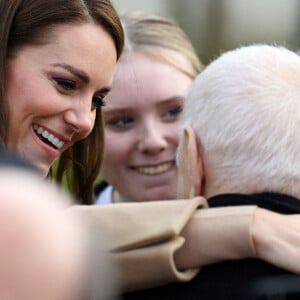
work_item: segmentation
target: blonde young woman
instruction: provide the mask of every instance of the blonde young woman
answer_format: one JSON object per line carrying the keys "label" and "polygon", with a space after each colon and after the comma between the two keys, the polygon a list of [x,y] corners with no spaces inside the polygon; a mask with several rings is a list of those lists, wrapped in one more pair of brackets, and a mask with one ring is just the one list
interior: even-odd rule
{"label": "blonde young woman", "polygon": [[175,156],[179,136],[178,131],[181,113],[188,88],[194,79],[203,67],[191,42],[186,34],[174,21],[154,15],[147,15],[135,12],[122,15],[121,17],[125,32],[125,47],[116,69],[111,93],[106,97],[107,103],[103,110],[105,122],[105,149],[101,174],[109,185],[103,182],[95,189],[98,196],[97,203],[134,202],[176,199],[177,171]]}

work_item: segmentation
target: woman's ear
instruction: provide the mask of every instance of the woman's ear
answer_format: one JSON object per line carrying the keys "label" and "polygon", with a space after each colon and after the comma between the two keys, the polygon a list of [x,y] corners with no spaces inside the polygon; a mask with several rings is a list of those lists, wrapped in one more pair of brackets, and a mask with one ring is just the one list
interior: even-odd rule
{"label": "woman's ear", "polygon": [[203,176],[203,167],[201,154],[199,149],[197,143],[196,137],[194,131],[191,127],[186,127],[183,131],[182,139],[177,159],[178,169],[178,185],[177,198],[180,199],[192,198],[196,196],[200,196],[202,188]]}

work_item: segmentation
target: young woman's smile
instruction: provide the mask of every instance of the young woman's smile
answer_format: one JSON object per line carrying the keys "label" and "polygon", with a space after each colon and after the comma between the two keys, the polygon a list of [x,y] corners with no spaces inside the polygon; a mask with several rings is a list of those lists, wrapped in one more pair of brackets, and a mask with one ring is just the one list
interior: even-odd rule
{"label": "young woman's smile", "polygon": [[155,175],[162,174],[169,170],[175,165],[175,161],[173,160],[171,161],[165,162],[163,163],[150,165],[140,166],[131,166],[130,168],[138,172],[138,173],[151,176],[151,175]]}

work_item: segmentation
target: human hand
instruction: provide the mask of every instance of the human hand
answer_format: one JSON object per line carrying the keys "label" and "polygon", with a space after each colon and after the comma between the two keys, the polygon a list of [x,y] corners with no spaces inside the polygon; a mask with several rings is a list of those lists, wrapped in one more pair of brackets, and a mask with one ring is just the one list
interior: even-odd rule
{"label": "human hand", "polygon": [[258,207],[254,213],[251,231],[252,238],[257,257],[274,265],[283,269],[300,274],[300,215],[287,215],[275,213],[271,211],[259,208]]}

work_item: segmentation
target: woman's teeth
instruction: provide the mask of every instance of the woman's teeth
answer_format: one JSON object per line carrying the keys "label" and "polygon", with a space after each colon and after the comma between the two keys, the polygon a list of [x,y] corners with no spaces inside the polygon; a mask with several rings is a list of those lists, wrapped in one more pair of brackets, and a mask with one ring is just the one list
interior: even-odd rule
{"label": "woman's teeth", "polygon": [[164,172],[168,170],[173,164],[172,162],[167,162],[169,163],[165,163],[158,166],[152,167],[139,167],[135,168],[138,172],[143,174],[150,175],[159,174]]}
{"label": "woman's teeth", "polygon": [[55,147],[58,149],[62,148],[64,144],[64,142],[59,139],[52,134],[50,133],[46,130],[42,128],[42,127],[35,124],[33,127],[34,131],[40,136],[47,140],[49,142]]}

